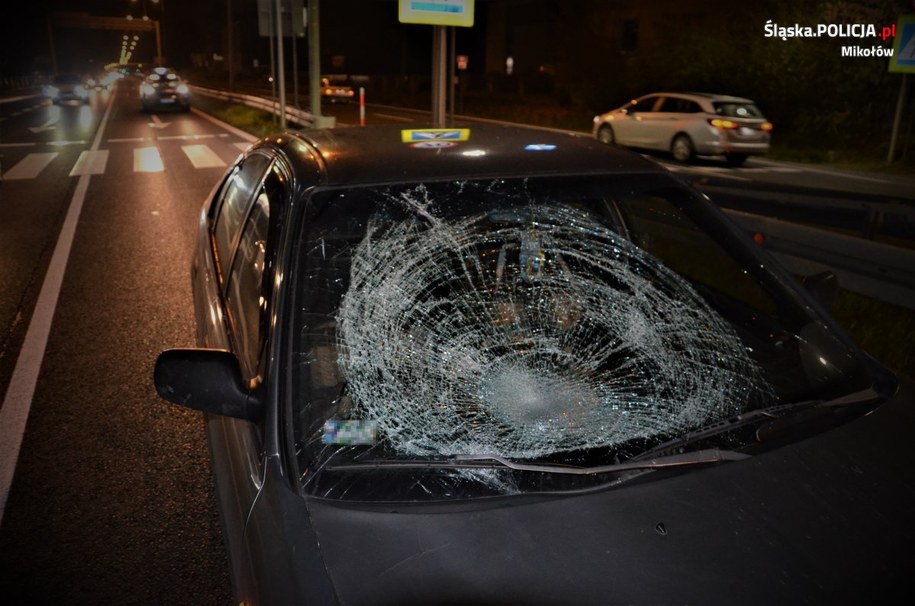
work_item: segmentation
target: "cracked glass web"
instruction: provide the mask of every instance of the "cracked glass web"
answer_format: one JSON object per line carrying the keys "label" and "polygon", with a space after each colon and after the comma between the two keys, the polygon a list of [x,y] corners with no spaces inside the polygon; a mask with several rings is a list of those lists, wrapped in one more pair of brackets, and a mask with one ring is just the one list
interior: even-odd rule
{"label": "cracked glass web", "polygon": [[379,434],[394,450],[411,455],[489,454],[523,458],[616,445],[630,440],[675,433],[735,414],[763,381],[736,334],[682,277],[585,212],[571,208],[531,204],[448,219],[436,217],[420,191],[400,200],[412,210],[417,220],[391,223],[373,221],[352,254],[349,285],[336,316],[340,363],[352,403],[352,417],[376,421]]}

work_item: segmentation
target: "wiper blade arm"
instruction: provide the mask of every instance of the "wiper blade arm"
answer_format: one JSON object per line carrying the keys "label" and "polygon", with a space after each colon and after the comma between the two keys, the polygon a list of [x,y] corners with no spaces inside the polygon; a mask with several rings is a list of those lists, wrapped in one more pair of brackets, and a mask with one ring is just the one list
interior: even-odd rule
{"label": "wiper blade arm", "polygon": [[[650,460],[654,457],[679,449],[747,427],[756,427],[753,433],[756,444],[773,440],[806,428],[815,428],[830,420],[835,419],[843,412],[866,411],[879,403],[882,398],[872,387],[831,400],[812,400],[776,405],[765,408],[753,410],[718,422],[675,439],[668,441],[632,458],[630,462]],[[705,452],[704,448],[696,452]]]}
{"label": "wiper blade arm", "polygon": [[449,468],[456,469],[505,468],[517,471],[573,475],[591,475],[639,470],[650,470],[707,465],[746,459],[751,455],[728,450],[707,449],[637,461],[599,466],[580,467],[566,465],[525,463],[517,462],[498,455],[458,455],[451,459],[439,460],[391,460],[331,465],[324,468],[328,471],[358,471],[404,469],[436,469]]}

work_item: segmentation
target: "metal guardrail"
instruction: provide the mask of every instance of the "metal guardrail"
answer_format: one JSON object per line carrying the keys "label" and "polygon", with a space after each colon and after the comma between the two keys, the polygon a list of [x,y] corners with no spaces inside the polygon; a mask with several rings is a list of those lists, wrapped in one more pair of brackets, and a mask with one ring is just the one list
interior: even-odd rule
{"label": "metal guardrail", "polygon": [[698,189],[712,198],[720,207],[751,209],[757,214],[773,215],[806,223],[855,229],[864,238],[871,239],[882,233],[887,235],[915,240],[915,199],[896,199],[880,196],[797,188],[787,191],[779,187],[770,187],[751,190],[706,184],[694,184]]}
{"label": "metal guardrail", "polygon": [[[194,93],[243,104],[247,106],[266,111],[274,114],[279,115],[279,106],[277,102],[260,97],[238,93],[234,93],[205,88],[196,85],[190,87]],[[310,127],[313,123],[313,115],[309,112],[293,107],[287,105],[285,109],[287,120],[302,127]]]}
{"label": "metal guardrail", "polygon": [[761,234],[764,247],[788,270],[800,275],[809,275],[830,269],[838,277],[840,286],[844,289],[910,309],[915,311],[915,251],[776,219],[730,209],[723,209],[744,231],[754,236]]}

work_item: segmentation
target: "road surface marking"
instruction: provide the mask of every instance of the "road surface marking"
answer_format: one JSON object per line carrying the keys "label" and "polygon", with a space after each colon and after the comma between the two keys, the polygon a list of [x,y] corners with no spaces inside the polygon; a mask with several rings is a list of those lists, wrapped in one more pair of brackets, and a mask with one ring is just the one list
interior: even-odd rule
{"label": "road surface marking", "polygon": [[134,157],[133,168],[134,172],[144,172],[148,173],[164,171],[164,166],[157,147],[153,147],[134,148]]}
{"label": "road surface marking", "polygon": [[157,115],[153,114],[151,118],[152,122],[147,124],[152,128],[164,129],[172,123],[167,123],[162,121]]}
{"label": "road surface marking", "polygon": [[252,143],[256,141],[257,137],[246,132],[231,125],[193,107],[190,108],[192,112],[229,132],[234,134],[244,140]]}
{"label": "road surface marking", "polygon": [[11,147],[29,147],[37,145],[33,142],[25,142],[21,143],[0,143],[0,148]]}
{"label": "road surface marking", "polygon": [[70,173],[70,176],[80,176],[98,174],[104,174],[109,153],[108,150],[98,150],[96,148],[81,152],[77,161]]}
{"label": "road surface marking", "polygon": [[49,145],[53,147],[61,147],[69,145],[84,145],[86,142],[82,140],[74,141],[65,141],[62,140],[58,141],[51,141],[47,143]]}
{"label": "road surface marking", "polygon": [[250,143],[244,142],[238,142],[234,144],[236,148],[243,152],[247,151],[251,145]]}
{"label": "road surface marking", "polygon": [[225,167],[226,163],[211,149],[205,145],[183,145],[182,149],[195,168]]}
{"label": "road surface marking", "polygon": [[416,121],[412,118],[387,114],[380,113],[376,112],[372,112],[372,115],[376,117],[380,117],[393,120],[407,122],[413,122]]}
{"label": "road surface marking", "polygon": [[[0,526],[2,521],[39,375],[65,271],[79,218],[91,177],[87,173],[79,178],[52,256],[0,410]],[[91,148],[92,152],[98,150],[116,96],[113,92]]]}
{"label": "road surface marking", "polygon": [[28,155],[3,174],[3,179],[7,180],[24,179],[35,179],[41,172],[58,154],[58,152],[50,152],[48,153],[32,153]]}
{"label": "road surface marking", "polygon": [[161,136],[157,137],[157,140],[163,141],[180,140],[195,140],[215,138],[226,138],[230,135],[223,133],[219,133],[217,134],[205,134],[183,135]]}
{"label": "road surface marking", "polygon": [[112,138],[107,140],[106,143],[130,143],[141,142],[149,140],[152,140],[152,138],[142,137],[136,137],[132,138]]}

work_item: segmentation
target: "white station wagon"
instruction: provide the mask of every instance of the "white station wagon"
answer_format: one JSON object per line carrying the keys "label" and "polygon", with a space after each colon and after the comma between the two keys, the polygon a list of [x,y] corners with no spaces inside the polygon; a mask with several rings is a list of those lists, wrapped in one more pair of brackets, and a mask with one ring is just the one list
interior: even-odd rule
{"label": "white station wagon", "polygon": [[634,148],[670,152],[677,162],[689,162],[697,155],[723,155],[731,166],[740,166],[750,155],[763,155],[768,152],[772,127],[752,100],[738,97],[700,93],[654,93],[633,100],[622,107],[594,117],[593,135],[604,143]]}

